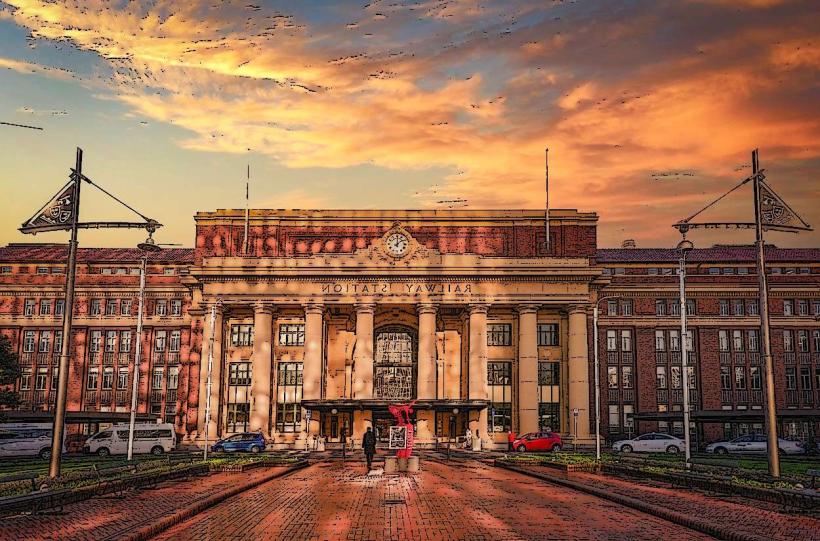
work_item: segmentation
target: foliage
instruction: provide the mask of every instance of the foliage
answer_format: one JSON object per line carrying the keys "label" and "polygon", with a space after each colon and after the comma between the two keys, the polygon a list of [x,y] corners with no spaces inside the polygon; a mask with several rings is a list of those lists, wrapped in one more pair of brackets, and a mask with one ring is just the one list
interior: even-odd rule
{"label": "foliage", "polygon": [[[17,354],[15,353],[10,340],[5,336],[0,335],[0,387],[5,386],[13,385],[16,381],[20,374],[20,368]],[[15,407],[18,402],[18,398],[17,393],[9,389],[0,389],[0,407]]]}

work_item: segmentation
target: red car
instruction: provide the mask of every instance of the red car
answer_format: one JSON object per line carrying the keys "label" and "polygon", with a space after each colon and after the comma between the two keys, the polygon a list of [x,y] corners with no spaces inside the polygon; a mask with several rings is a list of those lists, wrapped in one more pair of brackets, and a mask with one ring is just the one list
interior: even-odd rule
{"label": "red car", "polygon": [[513,443],[513,449],[519,452],[538,451],[560,451],[562,447],[562,442],[561,438],[557,433],[551,432],[537,432],[535,433],[529,433],[519,436]]}

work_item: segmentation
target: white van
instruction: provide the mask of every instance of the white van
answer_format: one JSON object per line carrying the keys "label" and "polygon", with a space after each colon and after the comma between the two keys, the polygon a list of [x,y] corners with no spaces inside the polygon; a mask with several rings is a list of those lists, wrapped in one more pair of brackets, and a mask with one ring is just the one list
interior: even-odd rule
{"label": "white van", "polygon": [[[138,454],[150,453],[155,455],[159,455],[173,451],[176,447],[176,436],[173,425],[169,423],[158,424],[154,423],[136,423],[134,434],[133,453]],[[127,454],[129,428],[127,424],[115,424],[110,428],[98,432],[86,440],[83,451],[101,456]]]}
{"label": "white van", "polygon": [[[52,423],[2,423],[0,427],[0,457],[13,457],[38,456],[43,459],[50,459],[52,441],[53,427]],[[63,453],[67,452],[64,442],[63,444]]]}

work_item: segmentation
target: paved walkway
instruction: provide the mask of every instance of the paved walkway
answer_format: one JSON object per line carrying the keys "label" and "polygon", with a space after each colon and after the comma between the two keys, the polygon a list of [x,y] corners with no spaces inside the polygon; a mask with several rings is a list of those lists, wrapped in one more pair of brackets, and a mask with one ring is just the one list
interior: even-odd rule
{"label": "paved walkway", "polygon": [[234,485],[238,482],[258,478],[286,468],[256,468],[244,473],[220,473],[205,477],[195,477],[162,483],[156,489],[127,491],[125,498],[104,497],[91,499],[67,506],[63,515],[26,515],[0,518],[0,540],[48,540],[95,541],[107,539],[116,539],[139,528],[172,514],[179,509],[195,503]]}
{"label": "paved walkway", "polygon": [[555,487],[538,480],[473,461],[459,461],[456,467],[428,460],[423,462],[423,471],[415,476],[366,476],[362,463],[320,463],[237,496],[165,532],[160,539],[191,540],[251,539],[324,540],[416,540],[463,539],[472,541],[491,540],[580,539],[592,540],[651,539],[699,540],[712,538],[642,513],[581,493]]}

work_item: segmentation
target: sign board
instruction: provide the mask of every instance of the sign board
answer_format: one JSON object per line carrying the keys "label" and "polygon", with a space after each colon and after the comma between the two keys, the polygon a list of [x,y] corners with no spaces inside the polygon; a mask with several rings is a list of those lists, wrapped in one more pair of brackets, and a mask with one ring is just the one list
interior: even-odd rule
{"label": "sign board", "polygon": [[389,432],[389,449],[405,449],[407,444],[407,432],[406,427],[402,426],[391,426]]}
{"label": "sign board", "polygon": [[573,408],[572,413],[572,414],[574,417],[578,417],[580,413],[580,412],[579,408]]}
{"label": "sign board", "polygon": [[308,409],[305,414],[306,423],[308,426],[309,427],[311,419],[312,410]]}

